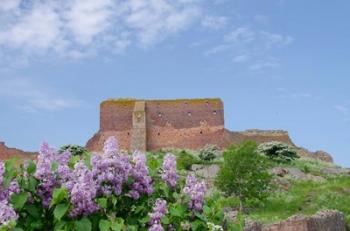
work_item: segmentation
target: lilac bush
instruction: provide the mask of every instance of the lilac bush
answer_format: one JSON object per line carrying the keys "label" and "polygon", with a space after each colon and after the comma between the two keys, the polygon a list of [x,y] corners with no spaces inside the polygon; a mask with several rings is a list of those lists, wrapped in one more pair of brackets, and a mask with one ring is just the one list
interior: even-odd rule
{"label": "lilac bush", "polygon": [[175,189],[178,178],[178,177],[176,169],[176,157],[172,154],[169,153],[165,155],[162,167],[162,178],[167,184],[170,188]]}
{"label": "lilac bush", "polygon": [[[85,153],[80,156],[72,156],[70,151],[58,152],[46,143],[42,144],[36,160],[26,164],[22,167],[16,167],[0,162],[0,231],[6,225],[10,224],[24,230],[32,231],[37,230],[85,230],[98,230],[96,229],[109,230],[113,227],[119,227],[124,230],[142,230],[146,228],[151,231],[179,230],[183,221],[189,224],[196,223],[197,230],[205,230],[208,218],[198,216],[194,216],[193,212],[202,212],[204,200],[205,186],[203,182],[198,182],[193,175],[187,176],[185,188],[176,171],[176,157],[172,154],[167,154],[164,158],[162,164],[150,165],[151,173],[147,163],[147,154],[136,151],[130,156],[120,151],[118,146],[118,142],[114,137],[110,137],[105,142],[102,154],[95,154]],[[163,182],[167,184],[171,190],[164,190]]]}

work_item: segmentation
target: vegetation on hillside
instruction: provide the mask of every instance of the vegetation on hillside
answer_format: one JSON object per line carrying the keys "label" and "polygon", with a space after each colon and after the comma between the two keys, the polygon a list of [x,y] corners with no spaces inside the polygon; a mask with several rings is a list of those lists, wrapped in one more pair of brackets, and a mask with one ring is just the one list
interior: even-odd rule
{"label": "vegetation on hillside", "polygon": [[[332,174],[328,172],[341,169],[333,164],[315,160],[294,157],[289,148],[283,145],[265,145],[264,150],[274,150],[273,159],[253,142],[247,142],[229,148],[221,154],[217,149],[209,145],[200,151],[180,150],[164,150],[144,154],[136,152],[128,156],[118,150],[114,139],[106,142],[103,156],[93,155],[82,147],[69,145],[63,147],[57,152],[46,144],[42,146],[38,160],[19,166],[12,159],[0,164],[0,230],[87,230],[149,230],[153,231],[168,230],[229,230],[238,231],[243,229],[245,218],[257,220],[265,224],[284,219],[295,214],[311,214],[324,209],[335,209],[344,213],[347,223],[350,224],[350,176],[343,174]],[[274,168],[295,169],[307,176],[315,176],[322,180],[314,181],[278,176],[272,174]],[[219,169],[215,185],[208,180],[209,188],[206,187],[200,175],[196,176],[197,170],[215,164]],[[234,220],[224,214],[230,211],[240,211]],[[281,182],[289,186],[282,187]]]}

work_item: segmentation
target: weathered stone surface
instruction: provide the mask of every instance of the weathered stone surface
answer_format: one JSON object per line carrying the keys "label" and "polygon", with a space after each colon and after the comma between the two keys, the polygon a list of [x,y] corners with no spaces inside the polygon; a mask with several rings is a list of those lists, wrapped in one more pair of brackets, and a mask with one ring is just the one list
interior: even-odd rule
{"label": "weathered stone surface", "polygon": [[280,177],[284,177],[287,173],[288,175],[288,170],[286,168],[280,167],[275,167],[271,169],[271,173],[272,173]]}
{"label": "weathered stone surface", "polygon": [[249,140],[255,141],[255,142],[259,144],[267,142],[276,141],[282,142],[290,145],[295,146],[291,139],[290,139],[289,135],[287,131],[279,130],[265,130],[251,129],[245,131],[239,132],[235,132],[227,130],[225,130],[225,141],[227,146],[230,144],[238,144],[244,141]]}
{"label": "weathered stone surface", "polygon": [[17,157],[21,159],[34,159],[36,155],[35,154],[37,153],[31,152],[26,152],[19,149],[14,148],[10,148],[6,146],[4,142],[0,142],[0,161],[3,160],[9,159],[15,157]]}
{"label": "weathered stone surface", "polygon": [[262,226],[260,222],[251,220],[252,219],[247,219],[245,220],[245,224],[243,230],[244,231],[260,231],[262,230]]}
{"label": "weathered stone surface", "polygon": [[215,164],[207,165],[200,165],[194,164],[196,165],[192,165],[191,170],[195,172],[196,175],[202,178],[210,179],[211,178],[215,178],[220,168],[219,165]]}
{"label": "weathered stone surface", "polygon": [[303,180],[320,181],[318,182],[326,180],[324,178],[320,176],[316,176],[311,174],[302,172],[300,169],[296,168],[286,168],[286,169],[288,172],[288,176],[289,176],[297,180]]}
{"label": "weathered stone surface", "polygon": [[323,173],[331,175],[350,175],[350,169],[344,168],[340,168],[340,167],[338,168],[322,168],[321,171]]}
{"label": "weathered stone surface", "polygon": [[322,151],[320,151],[312,152],[304,148],[300,147],[296,147],[297,153],[298,156],[303,157],[314,159],[326,162],[333,163],[333,159],[331,155],[329,153]]}
{"label": "weathered stone surface", "polygon": [[328,153],[324,151],[318,151],[314,152],[314,154],[315,158],[320,160],[323,161],[333,163],[333,159],[331,155]]}
{"label": "weathered stone surface", "polygon": [[322,181],[326,180],[324,178],[320,176],[316,176],[311,174],[302,172],[300,169],[296,168],[288,167],[289,168],[279,167],[275,167],[270,170],[270,172],[278,176],[279,177],[287,177],[298,180],[303,180],[308,181],[306,180],[318,181]]}
{"label": "weathered stone surface", "polygon": [[262,231],[346,231],[346,226],[343,214],[337,211],[328,210],[322,211],[314,215],[309,217],[301,215],[296,215],[291,217],[284,221],[264,226]]}
{"label": "weathered stone surface", "polygon": [[[90,151],[101,151],[105,140],[109,134],[112,134],[118,139],[121,149],[129,150],[133,149],[131,140],[139,144],[146,143],[146,150],[158,150],[162,148],[180,148],[197,149],[201,148],[207,144],[214,144],[220,146],[222,143],[224,131],[224,117],[223,104],[220,99],[203,99],[161,100],[150,100],[142,101],[145,105],[145,130],[140,130],[138,126],[134,126],[135,124],[138,110],[135,108],[140,100],[131,99],[123,100],[108,100],[101,103],[100,110],[100,130],[88,142],[86,146]],[[144,141],[133,139],[130,137],[143,137]],[[144,136],[140,135],[145,132]],[[135,136],[135,133],[140,134]]]}

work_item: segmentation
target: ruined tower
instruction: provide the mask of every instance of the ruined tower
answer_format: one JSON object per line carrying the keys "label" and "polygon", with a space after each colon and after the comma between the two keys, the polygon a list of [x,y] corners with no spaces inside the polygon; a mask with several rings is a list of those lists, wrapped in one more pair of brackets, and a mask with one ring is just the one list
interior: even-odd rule
{"label": "ruined tower", "polygon": [[118,139],[120,148],[127,150],[138,150],[142,151],[149,150],[157,150],[163,148],[179,148],[198,149],[209,143],[220,146],[224,137],[224,110],[222,101],[215,98],[213,99],[188,99],[166,100],[149,100],[127,99],[119,99],[103,101],[100,106],[100,129],[87,143],[87,148],[92,151],[101,151],[105,140],[110,136],[114,136]]}

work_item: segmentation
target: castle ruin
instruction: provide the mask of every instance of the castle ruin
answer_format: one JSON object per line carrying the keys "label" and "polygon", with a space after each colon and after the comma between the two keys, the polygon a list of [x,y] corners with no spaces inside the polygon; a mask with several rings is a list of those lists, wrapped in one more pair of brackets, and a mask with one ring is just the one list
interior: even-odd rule
{"label": "castle ruin", "polygon": [[197,149],[201,148],[207,144],[214,144],[221,148],[224,148],[233,143],[239,143],[245,140],[254,140],[259,143],[273,140],[293,144],[289,137],[287,132],[278,130],[271,131],[249,130],[242,132],[232,132],[225,129],[224,118],[224,109],[223,102],[218,98],[212,98],[208,99],[187,99],[163,100],[114,99],[103,101],[100,106],[100,129],[87,143],[86,147],[91,151],[101,151],[105,140],[110,136],[115,136],[118,140],[121,149],[130,150],[150,151],[165,148]]}
{"label": "castle ruin", "polygon": [[224,113],[223,104],[220,99],[162,100],[117,99],[115,100],[107,100],[101,103],[100,108],[100,130],[88,141],[86,146],[89,150],[96,151],[100,151],[106,138],[112,135],[117,138],[121,149],[146,151],[147,150],[156,150],[167,147],[176,148],[198,149],[209,143],[221,146],[224,134]]}

